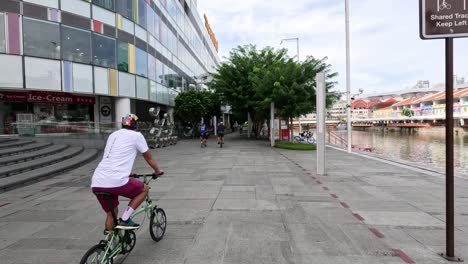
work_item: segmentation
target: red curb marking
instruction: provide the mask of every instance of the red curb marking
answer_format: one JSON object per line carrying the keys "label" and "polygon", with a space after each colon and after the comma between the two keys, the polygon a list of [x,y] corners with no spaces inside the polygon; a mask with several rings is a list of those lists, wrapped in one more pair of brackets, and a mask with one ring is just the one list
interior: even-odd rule
{"label": "red curb marking", "polygon": [[381,232],[374,228],[369,228],[369,229],[373,234],[379,238],[383,238],[385,237]]}
{"label": "red curb marking", "polygon": [[1,204],[0,207],[3,207],[10,204],[11,203],[3,203],[5,204]]}
{"label": "red curb marking", "polygon": [[314,179],[314,180],[318,178],[314,176],[311,178]]}
{"label": "red curb marking", "polygon": [[315,182],[318,184],[322,184],[322,182],[318,180]]}
{"label": "red curb marking", "polygon": [[329,191],[329,188],[327,187],[323,187],[324,190]]}
{"label": "red curb marking", "polygon": [[331,194],[331,195],[333,198],[337,198],[339,197],[335,194]]}
{"label": "red curb marking", "polygon": [[417,262],[415,262],[407,255],[401,250],[399,249],[393,249],[393,252],[398,256],[405,262],[409,264],[414,264]]}
{"label": "red curb marking", "polygon": [[365,219],[363,217],[356,213],[353,213],[354,217],[360,221],[364,221]]}
{"label": "red curb marking", "polygon": [[42,189],[41,192],[47,191],[47,190],[51,189],[49,186],[48,188]]}
{"label": "red curb marking", "polygon": [[344,202],[340,202],[341,205],[345,208],[350,208],[349,205]]}

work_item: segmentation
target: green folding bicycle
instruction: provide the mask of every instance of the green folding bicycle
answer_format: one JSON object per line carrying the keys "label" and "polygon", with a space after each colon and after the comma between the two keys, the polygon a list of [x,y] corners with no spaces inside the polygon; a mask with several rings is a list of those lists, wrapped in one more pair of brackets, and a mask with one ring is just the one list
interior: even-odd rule
{"label": "green folding bicycle", "polygon": [[[105,238],[96,245],[89,249],[82,258],[80,264],[112,264],[116,256],[120,254],[124,255],[130,253],[134,248],[136,241],[136,233],[132,230],[123,230],[114,228],[112,231],[104,231]],[[166,228],[166,215],[163,209],[156,207],[148,193],[146,197],[146,203],[136,210],[131,216],[131,219],[138,215],[144,213],[150,218],[150,226],[149,230],[152,239],[157,242],[163,238]],[[111,194],[102,192],[94,192],[95,195],[104,197],[109,203],[114,221],[114,223],[117,223],[117,217],[114,212],[114,209],[110,200]],[[151,180],[155,180],[160,176],[151,174],[152,175],[136,175],[131,177],[138,178],[143,177],[143,182],[148,185]]]}

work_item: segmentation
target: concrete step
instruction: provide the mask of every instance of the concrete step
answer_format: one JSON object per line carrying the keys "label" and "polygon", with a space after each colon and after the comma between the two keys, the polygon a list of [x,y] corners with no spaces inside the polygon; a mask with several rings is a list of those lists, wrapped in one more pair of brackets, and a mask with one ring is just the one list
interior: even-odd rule
{"label": "concrete step", "polygon": [[0,137],[0,143],[13,142],[19,140],[16,138],[10,138],[4,137]]}
{"label": "concrete step", "polygon": [[29,152],[22,154],[10,156],[5,156],[7,157],[0,158],[0,167],[6,166],[12,164],[16,164],[24,162],[41,158],[47,156],[55,154],[65,150],[68,146],[66,145],[52,145],[45,148],[35,151]]}
{"label": "concrete step", "polygon": [[47,142],[43,142],[41,143],[37,143],[29,144],[25,146],[19,147],[10,148],[6,149],[0,149],[0,157],[10,156],[12,155],[16,155],[33,151],[36,151],[47,147],[52,145],[52,143]]}
{"label": "concrete step", "polygon": [[63,160],[63,161],[33,170],[14,175],[10,177],[0,178],[0,193],[3,192],[14,189],[19,188],[25,185],[30,184],[42,180],[50,178],[65,172],[79,167],[87,163],[96,158],[98,154],[98,150],[94,149],[86,149],[79,154],[69,159]]}
{"label": "concrete step", "polygon": [[0,143],[0,149],[4,149],[9,148],[19,147],[34,143],[36,141],[30,140],[17,140],[19,141],[14,141],[2,143]]}
{"label": "concrete step", "polygon": [[65,160],[69,159],[83,152],[84,148],[82,147],[71,147],[62,152],[52,155],[41,158],[28,162],[17,164],[10,165],[2,167],[0,171],[0,178],[8,177],[12,177],[12,175],[21,173],[27,171],[32,170],[46,166]]}

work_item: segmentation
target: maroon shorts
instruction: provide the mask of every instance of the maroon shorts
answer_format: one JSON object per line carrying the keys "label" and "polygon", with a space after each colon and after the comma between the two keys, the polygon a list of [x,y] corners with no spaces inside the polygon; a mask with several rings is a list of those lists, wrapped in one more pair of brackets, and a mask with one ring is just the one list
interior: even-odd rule
{"label": "maroon shorts", "polygon": [[[119,187],[109,188],[92,187],[92,192],[104,192],[112,194],[112,197],[110,198],[113,208],[117,208],[119,204],[118,196],[122,196],[131,199],[133,199],[144,191],[144,186],[143,182],[137,180],[132,178],[130,178],[127,184]],[[110,212],[109,201],[105,197],[101,196],[97,196],[98,201],[105,212]]]}

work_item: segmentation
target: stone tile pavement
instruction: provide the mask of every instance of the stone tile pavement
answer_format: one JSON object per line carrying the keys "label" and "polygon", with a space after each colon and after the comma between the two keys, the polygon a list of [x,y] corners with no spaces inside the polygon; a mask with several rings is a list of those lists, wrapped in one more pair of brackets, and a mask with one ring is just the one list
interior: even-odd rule
{"label": "stone tile pavement", "polygon": [[[297,264],[328,263],[445,263],[436,253],[444,251],[444,179],[331,149],[327,149],[327,176],[315,177],[315,153],[272,150],[263,142],[242,140],[228,136],[224,149],[218,149],[210,139],[208,148],[201,149],[197,141],[182,141],[176,146],[154,151],[155,156],[166,172],[165,176],[152,184],[151,194],[166,211],[168,222],[166,235],[160,243],[152,242],[148,230],[148,219],[135,219],[144,225],[137,233],[136,247],[128,256],[118,259],[117,263],[161,263],[172,264],[225,263],[293,263]],[[89,181],[97,161],[82,168],[48,180],[0,195],[0,263],[77,263],[88,248],[97,243],[102,236],[104,216],[89,188]],[[457,223],[456,236],[457,254],[468,260],[468,180],[457,179]],[[150,172],[141,157],[134,166],[137,172]],[[121,201],[121,208],[125,207],[127,201]]]}

